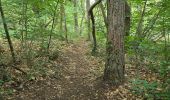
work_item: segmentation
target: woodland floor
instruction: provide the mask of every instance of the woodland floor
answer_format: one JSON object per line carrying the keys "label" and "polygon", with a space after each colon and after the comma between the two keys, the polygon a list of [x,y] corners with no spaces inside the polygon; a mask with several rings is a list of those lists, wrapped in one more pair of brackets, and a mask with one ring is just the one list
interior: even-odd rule
{"label": "woodland floor", "polygon": [[[90,55],[90,49],[89,44],[88,42],[84,40],[80,40],[79,42],[73,43],[68,44],[61,49],[62,55],[61,53],[60,57],[53,62],[53,66],[49,68],[51,68],[52,73],[47,76],[43,77],[43,76],[36,79],[35,80],[24,83],[24,86],[20,89],[16,90],[13,94],[4,96],[5,100],[59,100],[139,100],[143,98],[139,97],[138,97],[134,95],[130,92],[130,84],[128,80],[133,79],[135,75],[135,68],[131,66],[127,65],[126,66],[126,80],[124,84],[116,88],[117,87],[110,87],[102,82],[102,80],[101,76],[103,75],[104,63],[103,59],[100,58],[102,57],[94,57]],[[146,77],[148,77],[146,72],[142,74],[146,74]]]}

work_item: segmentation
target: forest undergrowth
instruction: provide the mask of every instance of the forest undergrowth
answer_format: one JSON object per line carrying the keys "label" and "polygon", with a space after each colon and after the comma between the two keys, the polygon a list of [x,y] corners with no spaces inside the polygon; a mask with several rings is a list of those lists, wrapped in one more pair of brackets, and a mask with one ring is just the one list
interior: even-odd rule
{"label": "forest undergrowth", "polygon": [[[2,99],[7,100],[142,100],[145,96],[146,91],[139,92],[138,88],[143,88],[141,87],[137,88],[138,84],[131,83],[135,80],[146,80],[146,82],[153,82],[157,80],[157,75],[146,69],[145,67],[138,69],[132,64],[130,64],[128,58],[126,57],[127,62],[126,66],[125,83],[117,87],[108,85],[103,83],[102,79],[104,67],[104,56],[100,55],[100,51],[105,50],[101,48],[100,49],[97,56],[91,56],[90,52],[91,52],[90,42],[87,41],[83,38],[82,38],[76,42],[68,43],[63,42],[59,41],[52,41],[52,48],[48,56],[45,51],[43,52],[42,48],[38,48],[37,44],[32,46],[33,48],[30,52],[32,57],[29,61],[27,60],[24,61],[23,56],[21,53],[19,46],[15,45],[19,43],[14,43],[15,46],[18,53],[19,64],[15,65],[21,69],[28,74],[26,75],[12,68],[10,63],[6,64],[6,72],[8,72],[8,78],[5,82],[1,82],[1,86],[0,91],[3,96]],[[133,93],[137,91],[141,95],[136,95]],[[4,59],[10,59],[6,54],[7,57]],[[160,88],[155,88],[158,90]],[[134,87],[136,87],[136,91]]]}

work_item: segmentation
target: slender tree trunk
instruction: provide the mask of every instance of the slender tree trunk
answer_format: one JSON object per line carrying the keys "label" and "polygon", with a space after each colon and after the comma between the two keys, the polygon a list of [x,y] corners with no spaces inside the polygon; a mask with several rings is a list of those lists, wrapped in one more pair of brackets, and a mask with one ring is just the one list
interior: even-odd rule
{"label": "slender tree trunk", "polygon": [[125,17],[125,1],[123,0],[107,0],[107,7],[108,5],[107,12],[108,20],[107,43],[106,54],[107,52],[107,57],[105,65],[104,77],[103,77],[106,82],[116,85],[123,83],[124,79],[125,62],[124,59],[125,54],[124,51],[124,37],[125,29],[124,31],[125,23],[124,19]]}
{"label": "slender tree trunk", "polygon": [[[49,52],[50,44],[51,44],[51,38],[52,38],[52,34],[54,29],[54,25],[55,25],[55,19],[56,19],[56,11],[58,6],[58,1],[54,9],[53,18],[52,18],[52,26],[51,26],[51,32],[50,32],[49,40],[48,40],[47,50]],[[59,0],[58,0],[59,1]]]}
{"label": "slender tree trunk", "polygon": [[86,0],[86,5],[87,17],[87,28],[88,40],[91,40],[90,33],[91,33],[90,29],[91,31],[90,24],[90,15],[89,17],[88,12],[90,8],[90,0]]}
{"label": "slender tree trunk", "polygon": [[[12,59],[15,65],[16,61],[15,55],[14,51],[11,39],[9,33],[7,25],[4,14],[2,6],[2,4],[1,0],[0,1],[0,11],[2,19],[5,32],[7,40],[8,40],[8,43],[10,48]],[[25,74],[28,74],[22,70],[18,68],[14,65],[12,65],[13,68]]]}
{"label": "slender tree trunk", "polygon": [[165,17],[162,18],[163,22],[163,26],[162,24],[163,28],[163,32],[162,33],[164,37],[164,58],[167,63],[168,61],[168,54],[167,50],[168,52],[167,45],[167,41],[166,30],[165,21]]}
{"label": "slender tree trunk", "polygon": [[63,2],[61,5],[61,10],[63,14],[64,20],[64,30],[65,36],[65,40],[68,44],[68,40],[67,27],[67,23],[65,10]]}
{"label": "slender tree trunk", "polygon": [[22,0],[22,8],[21,21],[21,45],[23,48],[24,35],[24,27],[23,23],[24,17],[24,11],[25,13],[24,8],[25,8],[24,4],[24,0]]}
{"label": "slender tree trunk", "polygon": [[61,2],[60,7],[60,30],[62,34],[63,30],[63,16],[64,18],[63,11],[63,4],[62,3],[64,2]]}
{"label": "slender tree trunk", "polygon": [[130,29],[131,15],[131,9],[126,0],[125,5],[125,36],[129,36]]}
{"label": "slender tree trunk", "polygon": [[[162,26],[162,32],[164,39],[164,46],[163,51],[165,52],[163,52],[165,64],[162,66],[164,69],[168,68],[168,67],[170,64],[168,63],[170,59],[170,57],[168,49],[168,38],[167,40],[168,36],[166,35],[168,35],[166,31],[166,27],[165,24],[166,26],[165,17],[164,15],[162,18],[163,23]],[[168,75],[169,74],[165,72],[163,75],[164,79],[163,77],[163,82],[166,82]]]}
{"label": "slender tree trunk", "polygon": [[[26,43],[27,41],[28,36],[27,38],[28,34],[28,19],[27,15],[28,3],[27,5],[28,1],[26,0],[22,1],[24,2],[24,8],[23,12],[24,20],[23,18],[24,24],[23,23],[24,27],[24,31],[25,35],[23,33],[23,35],[25,39],[25,45],[26,45],[28,44]],[[27,47],[28,46],[26,46],[26,47]]]}
{"label": "slender tree trunk", "polygon": [[64,21],[64,25],[65,37],[66,42],[68,43],[68,37],[67,28],[67,24],[65,12],[64,13],[64,17],[65,15]]}
{"label": "slender tree trunk", "polygon": [[95,21],[93,12],[91,12],[91,16],[92,26],[92,32],[93,42],[93,46],[92,53],[93,55],[96,51],[97,49],[97,44],[95,30]]}
{"label": "slender tree trunk", "polygon": [[138,23],[138,25],[136,29],[136,35],[139,35],[137,36],[142,38],[142,34],[143,26],[143,21],[146,9],[147,0],[145,0],[144,6],[142,11],[142,9],[139,10],[141,10],[141,14],[140,19]]}
{"label": "slender tree trunk", "polygon": [[137,70],[136,73],[137,73],[137,77],[139,77],[139,69],[141,65],[141,61],[143,61],[142,53],[139,51],[139,47],[140,43],[144,40],[141,40],[144,38],[142,32],[143,34],[143,21],[146,9],[147,0],[145,0],[144,4],[143,9],[141,8],[139,9],[141,14],[140,17],[137,28],[136,29],[136,41],[135,39],[136,44],[134,45],[135,57],[135,66]]}
{"label": "slender tree trunk", "polygon": [[107,18],[105,12],[104,5],[103,7],[102,1],[99,5],[102,13],[103,19],[104,17],[104,22],[107,29]]}
{"label": "slender tree trunk", "polygon": [[[83,25],[84,20],[86,16],[85,15],[85,9],[82,9],[82,15],[79,27],[79,33],[81,37],[82,33],[82,32],[84,28]],[[84,0],[81,0],[80,4],[81,2],[80,6],[81,4],[81,8],[85,8],[84,5]]]}
{"label": "slender tree trunk", "polygon": [[83,29],[83,22],[85,18],[85,13],[83,13],[80,24],[80,31],[79,32],[81,36]]}
{"label": "slender tree trunk", "polygon": [[96,38],[95,25],[95,20],[93,12],[94,7],[102,1],[103,0],[99,0],[95,2],[89,9],[88,13],[90,16],[92,23],[92,30],[93,44],[92,55],[94,55],[97,49],[97,43]]}
{"label": "slender tree trunk", "polygon": [[78,0],[73,0],[74,6],[74,22],[75,26],[74,24],[75,33],[79,33],[79,28],[78,21],[78,17],[77,8]]}
{"label": "slender tree trunk", "polygon": [[10,46],[11,55],[13,59],[13,62],[16,62],[14,50],[11,39],[9,33],[6,21],[3,10],[2,5],[2,4],[1,0],[0,1],[0,11],[1,15],[4,28],[7,40],[8,40],[9,48]]}
{"label": "slender tree trunk", "polygon": [[23,26],[24,26],[23,30],[24,28],[23,33],[24,31],[23,36],[24,40],[23,43],[24,41],[23,49],[25,54],[23,55],[26,55],[27,65],[28,66],[32,66],[32,61],[31,54],[30,50],[31,52],[31,47],[28,46],[31,46],[32,42],[28,42],[28,14],[27,16],[28,8],[28,0],[24,0],[23,3],[24,4],[23,7]]}

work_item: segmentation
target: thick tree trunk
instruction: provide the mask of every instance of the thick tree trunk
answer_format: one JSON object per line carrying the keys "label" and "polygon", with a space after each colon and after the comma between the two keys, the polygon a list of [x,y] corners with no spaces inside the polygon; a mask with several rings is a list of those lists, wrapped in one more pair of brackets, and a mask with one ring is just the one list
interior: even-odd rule
{"label": "thick tree trunk", "polygon": [[124,29],[125,27],[125,20],[124,22],[125,16],[125,1],[123,0],[107,0],[107,4],[108,8],[107,10],[108,24],[107,43],[107,50],[106,48],[107,53],[107,57],[105,65],[104,78],[103,76],[104,80],[105,81],[115,85],[118,85],[122,83],[124,79],[124,70],[125,66],[124,57],[124,43],[123,39],[125,31]]}

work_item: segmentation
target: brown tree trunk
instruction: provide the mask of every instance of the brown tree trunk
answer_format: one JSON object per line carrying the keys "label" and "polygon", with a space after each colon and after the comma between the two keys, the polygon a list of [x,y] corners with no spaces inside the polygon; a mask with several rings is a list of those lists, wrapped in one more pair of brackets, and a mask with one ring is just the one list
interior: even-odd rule
{"label": "brown tree trunk", "polygon": [[90,16],[88,15],[88,11],[90,7],[90,0],[86,0],[86,4],[87,16],[87,28],[88,40],[91,40],[90,33],[90,29],[91,31],[90,26]]}
{"label": "brown tree trunk", "polygon": [[125,35],[128,36],[129,36],[130,29],[131,15],[131,9],[126,0],[125,5]]}
{"label": "brown tree trunk", "polygon": [[124,55],[125,57],[124,50],[124,37],[125,29],[124,31],[125,25],[125,20],[124,22],[125,14],[125,1],[123,0],[107,0],[107,7],[108,5],[107,13],[108,21],[107,44],[106,53],[107,51],[107,57],[105,65],[104,77],[103,77],[106,82],[116,85],[118,85],[122,83],[124,79],[124,72],[125,68]]}
{"label": "brown tree trunk", "polygon": [[65,36],[65,40],[68,44],[68,35],[67,28],[67,24],[65,12],[64,13],[64,17],[65,15],[64,22],[64,28]]}
{"label": "brown tree trunk", "polygon": [[145,0],[143,10],[142,9],[140,6],[141,9],[139,9],[141,13],[140,17],[136,30],[136,35],[140,38],[142,38],[143,24],[144,17],[146,9],[147,1],[148,0]]}
{"label": "brown tree trunk", "polygon": [[8,40],[8,42],[10,49],[13,60],[14,63],[16,61],[15,56],[15,55],[12,43],[9,33],[8,28],[6,22],[6,21],[2,7],[1,0],[0,1],[0,11],[1,15],[4,28],[7,40]]}
{"label": "brown tree trunk", "polygon": [[68,44],[68,40],[67,27],[67,23],[65,10],[63,3],[62,5],[63,10],[64,22],[64,30],[65,36],[65,40]]}
{"label": "brown tree trunk", "polygon": [[[63,17],[64,17],[64,14],[63,14],[63,1],[61,2],[61,4],[60,4],[60,31],[61,31],[61,33],[64,31],[63,29],[65,28],[63,28]],[[61,35],[62,35],[62,34]]]}
{"label": "brown tree trunk", "polygon": [[142,9],[139,5],[140,9],[139,8],[140,13],[140,17],[136,30],[136,35],[135,39],[136,37],[134,46],[135,56],[135,66],[137,70],[136,73],[137,73],[137,77],[139,77],[139,69],[141,66],[141,61],[143,61],[142,53],[139,53],[140,51],[139,47],[140,43],[144,40],[141,40],[145,38],[142,36],[145,36],[141,33],[143,33],[143,26],[144,22],[143,24],[144,18],[144,16],[146,12],[144,11],[146,11],[147,1],[148,0],[145,0],[143,8]]}
{"label": "brown tree trunk", "polygon": [[90,15],[92,23],[92,30],[93,44],[92,55],[94,55],[96,53],[97,47],[96,35],[95,28],[95,20],[93,12],[93,8],[101,2],[103,0],[99,0],[95,2],[89,9],[88,14]]}
{"label": "brown tree trunk", "polygon": [[[9,33],[8,29],[5,18],[4,13],[2,8],[2,4],[1,0],[0,1],[0,12],[2,19],[5,32],[7,40],[8,40],[9,47],[10,49],[13,62],[16,63],[16,60],[13,46]],[[18,68],[14,65],[12,67],[17,70],[25,74],[28,74],[22,70]]]}
{"label": "brown tree trunk", "polygon": [[75,27],[74,25],[75,33],[79,33],[78,29],[79,29],[78,23],[78,19],[77,6],[78,2],[77,4],[78,1],[77,0],[73,0],[74,6],[74,21]]}
{"label": "brown tree trunk", "polygon": [[62,1],[60,7],[61,18],[60,21],[60,30],[64,31],[64,37],[66,42],[68,43],[68,37],[67,30],[67,26],[66,15],[64,5],[64,1]]}
{"label": "brown tree trunk", "polygon": [[[82,32],[84,29],[83,23],[86,16],[85,15],[85,11],[87,10],[83,9],[81,10],[82,14],[81,12],[82,15],[79,27],[79,31],[80,37],[82,34]],[[83,0],[79,3],[82,3],[80,4],[81,8],[85,8],[84,3],[85,3],[84,0]]]}
{"label": "brown tree trunk", "polygon": [[58,0],[56,6],[54,8],[52,19],[52,25],[49,37],[48,41],[47,50],[49,54],[49,50],[52,38],[52,35],[55,28],[54,25],[55,27],[56,16],[56,12],[59,2],[59,0]]}

